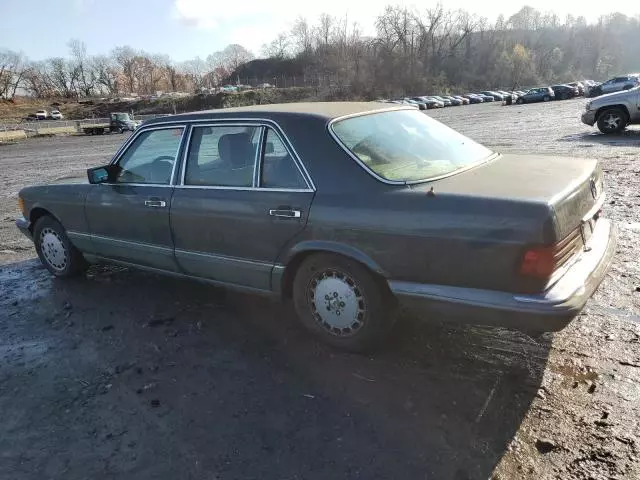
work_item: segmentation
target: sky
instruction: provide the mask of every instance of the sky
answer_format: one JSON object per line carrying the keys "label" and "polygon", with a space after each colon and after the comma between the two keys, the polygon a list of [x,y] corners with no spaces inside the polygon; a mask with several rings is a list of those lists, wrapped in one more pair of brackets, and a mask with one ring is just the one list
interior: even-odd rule
{"label": "sky", "polygon": [[[238,1],[202,0],[9,0],[0,0],[0,48],[23,52],[32,60],[68,55],[67,43],[72,37],[84,41],[90,54],[108,53],[114,46],[127,45],[153,53],[167,54],[176,61],[188,60],[197,56],[204,57],[232,43],[239,43],[260,56],[262,45],[271,41],[278,33],[289,30],[298,15],[306,18],[312,23],[320,13],[326,12],[338,17],[347,17],[350,24],[356,21],[365,34],[373,34],[375,18],[389,4],[425,9],[436,5],[438,0],[320,0],[242,0]],[[554,10],[562,20],[569,12],[575,16],[584,15],[590,22],[600,15],[617,11],[629,15],[640,14],[640,2],[633,1],[609,3],[600,1],[590,3],[583,0],[531,0],[520,3],[516,0],[496,0],[485,2],[474,0],[446,0],[443,4],[449,9],[459,8],[494,19],[501,13],[507,18],[526,4],[543,11]]]}

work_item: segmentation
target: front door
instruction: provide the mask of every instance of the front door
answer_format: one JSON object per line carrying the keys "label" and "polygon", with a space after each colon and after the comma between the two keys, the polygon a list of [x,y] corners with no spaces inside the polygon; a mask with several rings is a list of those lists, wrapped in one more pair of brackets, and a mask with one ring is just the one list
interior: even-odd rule
{"label": "front door", "polygon": [[228,125],[224,126],[194,126],[181,185],[176,187],[171,206],[171,218],[177,263],[186,273],[228,284],[233,284],[260,290],[271,290],[271,274],[277,257],[283,246],[305,227],[314,192],[282,138],[270,127],[246,125]]}
{"label": "front door", "polygon": [[116,160],[116,167],[108,183],[94,185],[87,198],[85,211],[96,255],[150,267],[173,271],[177,270],[173,249],[170,224],[169,208],[173,190],[172,179],[185,128],[182,125],[142,130]]}

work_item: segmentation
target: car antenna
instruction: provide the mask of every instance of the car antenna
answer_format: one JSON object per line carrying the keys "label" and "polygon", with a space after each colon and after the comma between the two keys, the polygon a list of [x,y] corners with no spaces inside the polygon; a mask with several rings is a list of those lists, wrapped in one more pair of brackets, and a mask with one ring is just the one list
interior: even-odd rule
{"label": "car antenna", "polygon": [[427,193],[427,196],[430,197],[435,197],[436,195],[434,191],[434,187],[432,185],[430,189]]}

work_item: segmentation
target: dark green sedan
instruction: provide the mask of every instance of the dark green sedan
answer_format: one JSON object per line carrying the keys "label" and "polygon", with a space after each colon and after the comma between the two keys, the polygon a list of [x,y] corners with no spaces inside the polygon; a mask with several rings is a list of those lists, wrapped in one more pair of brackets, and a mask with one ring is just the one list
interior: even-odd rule
{"label": "dark green sedan", "polygon": [[604,200],[602,173],[597,161],[551,157],[500,155],[410,107],[385,103],[309,103],[250,107],[183,114],[147,121],[132,134],[108,165],[88,169],[88,182],[27,187],[18,194],[23,216],[16,225],[33,240],[40,259],[52,274],[62,278],[83,272],[89,263],[110,262],[291,299],[303,324],[331,344],[350,350],[366,350],[384,340],[400,307],[408,307],[426,319],[448,319],[541,332],[560,330],[578,313],[603,279],[613,256],[615,240],[613,224],[600,214]]}

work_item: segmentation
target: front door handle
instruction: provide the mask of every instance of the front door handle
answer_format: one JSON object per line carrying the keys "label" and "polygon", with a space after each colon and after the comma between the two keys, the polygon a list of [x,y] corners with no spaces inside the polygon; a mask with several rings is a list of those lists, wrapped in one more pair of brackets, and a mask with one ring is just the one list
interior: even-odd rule
{"label": "front door handle", "polygon": [[300,210],[288,209],[273,209],[269,210],[269,215],[277,217],[290,218],[300,218],[301,216],[301,212]]}
{"label": "front door handle", "polygon": [[166,202],[162,200],[145,200],[144,204],[148,207],[161,208],[167,207],[166,206]]}

